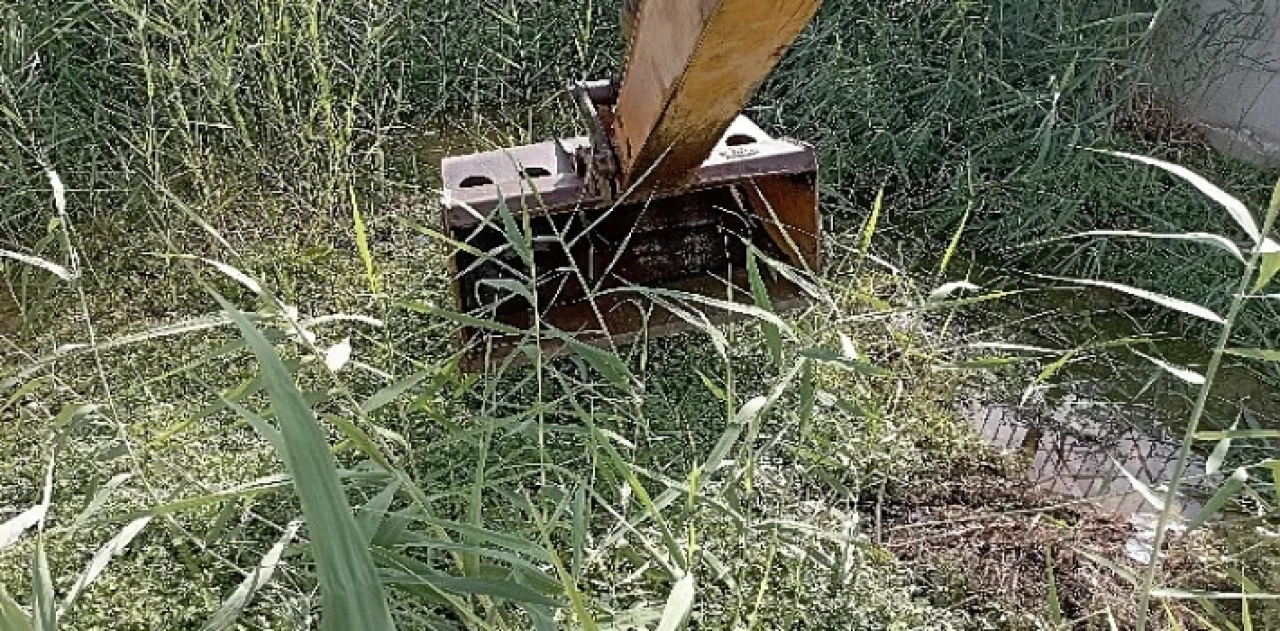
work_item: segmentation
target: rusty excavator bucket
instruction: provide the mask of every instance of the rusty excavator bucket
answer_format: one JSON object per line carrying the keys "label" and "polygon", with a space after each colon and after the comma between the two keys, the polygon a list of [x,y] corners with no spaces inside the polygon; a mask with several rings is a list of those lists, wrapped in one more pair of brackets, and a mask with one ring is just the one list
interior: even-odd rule
{"label": "rusty excavator bucket", "polygon": [[[643,0],[634,15],[623,16],[630,38],[622,80],[577,83],[570,90],[590,135],[444,159],[443,230],[458,246],[450,261],[458,310],[488,324],[463,329],[463,368],[476,371],[497,364],[522,345],[539,344],[544,352],[556,352],[566,344],[618,345],[642,335],[658,337],[686,330],[692,321],[728,319],[736,312],[711,307],[719,302],[752,300],[747,258],[759,254],[814,273],[821,268],[816,158],[811,146],[771,137],[739,112],[818,8],[821,0]],[[759,278],[776,310],[804,303],[799,286],[761,263]],[[715,300],[686,300],[691,295]]]}

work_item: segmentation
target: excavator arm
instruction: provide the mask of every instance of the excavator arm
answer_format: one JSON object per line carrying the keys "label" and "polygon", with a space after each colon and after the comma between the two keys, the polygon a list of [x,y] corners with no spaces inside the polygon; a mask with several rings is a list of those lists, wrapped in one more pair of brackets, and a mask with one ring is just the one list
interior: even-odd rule
{"label": "excavator arm", "polygon": [[624,186],[645,179],[653,188],[678,187],[689,182],[699,165],[707,158],[743,108],[817,10],[821,0],[647,0],[638,4],[616,107],[616,144]]}

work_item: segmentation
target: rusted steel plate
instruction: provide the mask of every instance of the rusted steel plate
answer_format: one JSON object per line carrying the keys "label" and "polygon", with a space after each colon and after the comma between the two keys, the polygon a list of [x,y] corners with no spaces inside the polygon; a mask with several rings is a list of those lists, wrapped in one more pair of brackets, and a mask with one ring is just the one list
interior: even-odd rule
{"label": "rusted steel plate", "polygon": [[[711,325],[745,319],[740,312],[707,308],[699,303],[674,300],[652,300],[638,290],[634,292],[614,293],[598,297],[594,300],[557,305],[544,311],[538,319],[545,332],[540,338],[540,347],[545,356],[556,356],[564,351],[565,341],[544,334],[549,328],[568,333],[577,341],[599,347],[621,346],[643,339],[656,339],[687,332],[691,326],[685,318],[671,310],[671,307],[702,314]],[[534,335],[507,335],[463,330],[460,341],[465,348],[460,361],[462,369],[472,372],[495,368],[502,365],[524,365],[529,357],[516,353],[521,346],[533,346]],[[733,290],[725,279],[704,274],[676,280],[664,285],[664,289],[740,302],[751,302],[746,270],[738,268],[731,277]],[[786,311],[804,306],[809,300],[799,287],[779,276],[768,275],[763,278],[775,311]],[[530,332],[534,324],[532,312],[520,312],[508,317],[508,324]]]}
{"label": "rusted steel plate", "polygon": [[[745,273],[749,244],[766,255],[812,271],[821,269],[816,165],[813,149],[803,144],[771,138],[745,117],[739,117],[726,131],[684,189],[640,194],[610,202],[588,194],[568,155],[588,141],[583,138],[532,145],[445,160],[443,167],[446,188],[442,200],[443,220],[448,236],[469,246],[451,256],[455,297],[460,311],[521,330],[548,326],[591,345],[621,344],[638,336],[661,337],[689,327],[665,302],[648,299],[640,288],[672,289],[725,299],[750,300]],[[476,370],[493,365],[533,337],[500,335],[487,330],[467,329],[462,332],[464,369]],[[496,210],[502,202],[532,234],[531,265],[509,243]],[[766,285],[776,308],[785,309],[803,303],[799,287],[766,271]],[[714,322],[736,318],[734,312],[693,307]],[[557,352],[563,343],[541,334],[544,351]]]}
{"label": "rusted steel plate", "polygon": [[[536,298],[539,305],[572,302],[606,289],[625,285],[658,286],[664,281],[734,264],[744,265],[743,248],[727,241],[749,237],[760,222],[745,211],[731,189],[720,187],[649,202],[573,213],[545,214],[532,217],[530,226],[535,238],[532,251],[536,267]],[[485,279],[518,277],[510,271],[529,272],[515,251],[502,252],[502,261],[486,261],[463,251],[457,255],[459,269],[475,268],[475,272],[458,277],[462,309],[470,311],[492,307],[497,316],[533,308],[526,298],[511,297],[498,303],[504,292]],[[485,252],[494,251],[507,241],[500,227],[491,225],[470,236],[468,244]]]}

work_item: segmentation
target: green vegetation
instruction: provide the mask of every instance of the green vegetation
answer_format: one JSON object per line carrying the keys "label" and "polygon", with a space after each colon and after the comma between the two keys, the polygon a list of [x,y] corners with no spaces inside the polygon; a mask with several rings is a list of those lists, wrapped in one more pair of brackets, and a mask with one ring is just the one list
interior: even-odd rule
{"label": "green vegetation", "polygon": [[[821,153],[831,269],[812,283],[813,307],[783,316],[752,308],[748,322],[599,353],[581,352],[483,376],[457,370],[444,246],[432,237],[438,159],[444,154],[539,139],[575,125],[560,91],[570,79],[608,75],[617,65],[616,5],[586,2],[454,1],[359,4],[279,1],[0,3],[0,410],[0,628],[357,628],[424,628],[672,628],[687,617],[701,628],[1045,628],[1061,615],[1095,625],[1137,623],[1135,576],[1108,571],[1119,550],[1028,554],[1040,599],[971,598],[992,588],[959,570],[896,558],[915,538],[894,511],[970,493],[956,481],[999,478],[1009,465],[986,451],[954,409],[967,375],[957,364],[1025,366],[1022,356],[976,357],[962,328],[969,313],[1037,280],[1004,274],[1007,267],[1125,282],[1227,311],[1241,341],[1223,337],[1204,376],[1210,381],[1228,348],[1272,339],[1264,301],[1240,299],[1238,263],[1197,243],[1084,239],[1028,248],[1026,243],[1088,230],[1221,231],[1223,212],[1176,177],[1073,146],[1121,147],[1187,163],[1261,209],[1271,181],[1211,154],[1153,120],[1159,110],[1134,89],[1153,7],[1137,2],[830,2],[753,104],[752,114],[769,128],[816,143]],[[1245,521],[1222,544],[1222,568],[1196,569],[1194,587],[1217,592],[1278,592],[1280,580]],[[1164,593],[1156,626],[1238,620],[1275,614],[1264,600],[1210,602]],[[1247,426],[1224,451],[1251,476],[1223,499],[1249,494],[1275,514],[1266,464],[1237,461],[1243,443],[1264,440],[1266,427]],[[1016,526],[1068,542],[1085,518],[1040,515],[1036,501],[1012,492],[997,508],[1030,511]],[[1121,601],[1094,601],[1069,574],[1085,566]],[[1207,327],[1155,305],[1141,317],[1203,333]],[[1186,443],[1224,444],[1191,421]],[[987,289],[943,284],[972,270]],[[1185,258],[1189,271],[1171,279],[1164,267]],[[1034,358],[1048,380],[1057,357]]]}

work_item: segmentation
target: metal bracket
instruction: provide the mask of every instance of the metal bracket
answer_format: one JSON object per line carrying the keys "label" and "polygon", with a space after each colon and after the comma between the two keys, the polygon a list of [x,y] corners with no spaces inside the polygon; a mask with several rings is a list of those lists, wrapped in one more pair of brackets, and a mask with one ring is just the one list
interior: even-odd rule
{"label": "metal bracket", "polygon": [[616,199],[617,160],[611,135],[612,120],[606,121],[602,114],[607,112],[611,120],[613,106],[616,102],[617,86],[610,80],[576,82],[569,91],[575,105],[588,129],[590,144],[578,148],[574,153],[576,173],[582,178],[588,194],[610,203]]}

